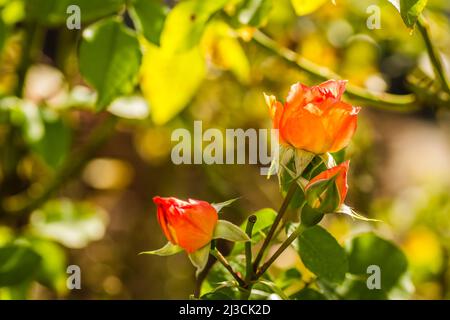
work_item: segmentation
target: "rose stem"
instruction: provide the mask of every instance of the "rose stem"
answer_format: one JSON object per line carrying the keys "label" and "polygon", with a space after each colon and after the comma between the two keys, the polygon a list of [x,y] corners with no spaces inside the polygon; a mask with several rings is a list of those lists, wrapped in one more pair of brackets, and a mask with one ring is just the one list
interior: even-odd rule
{"label": "rose stem", "polygon": [[232,267],[223,255],[216,249],[210,251],[210,254],[214,256],[227,270],[233,277],[237,282],[238,282],[239,286],[244,287],[245,285],[245,283],[238,274],[234,271]]}
{"label": "rose stem", "polygon": [[297,186],[296,180],[294,180],[291,185],[285,198],[271,227],[255,260],[253,264],[253,270],[255,271],[257,270],[265,251],[267,248],[278,226],[288,207],[290,201],[295,193]]}
{"label": "rose stem", "polygon": [[[252,257],[252,244],[251,240],[249,241],[245,243],[246,268],[246,274],[245,281],[247,284],[251,280],[253,276]],[[255,222],[256,224],[257,218],[255,215],[250,215],[248,219],[246,227],[246,234],[247,234],[249,238],[252,239],[252,233]]]}
{"label": "rose stem", "polygon": [[306,228],[304,225],[300,224],[297,228],[282,244],[277,250],[261,267],[258,271],[255,278],[259,278],[270,266],[284,251]]}

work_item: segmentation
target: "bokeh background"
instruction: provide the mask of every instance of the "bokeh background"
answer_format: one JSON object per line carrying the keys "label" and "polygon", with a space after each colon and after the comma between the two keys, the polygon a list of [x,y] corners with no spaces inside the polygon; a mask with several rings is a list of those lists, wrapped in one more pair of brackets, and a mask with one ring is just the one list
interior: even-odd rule
{"label": "bokeh background", "polygon": [[[271,93],[283,100],[291,84],[299,81],[309,84],[319,83],[251,41],[244,40],[251,29],[239,30],[244,36],[220,42],[221,30],[229,28],[221,22],[205,31],[199,45],[206,60],[206,72],[196,92],[170,121],[157,125],[152,117],[152,104],[142,97],[143,87],[136,86],[132,97],[120,101],[106,111],[95,113],[90,106],[94,92],[79,73],[78,53],[82,30],[69,30],[63,26],[39,26],[38,44],[24,47],[22,41],[29,13],[24,0],[0,0],[0,13],[4,25],[9,26],[0,57],[0,146],[2,162],[0,173],[0,246],[27,238],[46,258],[46,269],[35,279],[33,268],[25,268],[22,282],[0,287],[0,298],[67,299],[166,299],[187,298],[194,288],[194,270],[185,254],[168,257],[138,256],[139,252],[161,247],[166,242],[158,225],[152,199],[154,195],[202,199],[213,203],[241,197],[222,214],[228,219],[239,224],[252,212],[265,207],[277,208],[282,200],[275,177],[268,180],[260,174],[258,165],[174,165],[170,159],[172,130],[182,127],[191,130],[194,120],[203,120],[203,128],[271,128],[271,123],[262,92]],[[331,215],[322,222],[342,244],[353,234],[370,229],[398,244],[404,250],[409,262],[411,299],[443,299],[450,297],[450,104],[437,105],[433,99],[423,101],[417,111],[404,113],[386,111],[362,105],[358,130],[345,155],[351,159],[349,205],[362,214],[383,222],[363,222],[345,216]],[[353,84],[378,92],[383,91],[399,94],[411,93],[415,84],[425,83],[423,90],[432,88],[433,73],[420,34],[405,27],[399,14],[387,0],[337,0],[336,4],[326,1],[310,14],[298,16],[289,0],[272,1],[272,8],[261,29],[278,43],[314,62],[332,69]],[[83,159],[72,158],[71,152],[83,146],[96,126],[112,115],[119,117],[113,130],[95,149],[73,177],[62,178],[56,174],[62,162],[76,163]],[[448,67],[450,52],[450,3],[445,0],[430,0],[427,9],[433,39]],[[17,215],[8,213],[56,179],[67,180],[45,203],[38,204],[32,211]],[[66,268],[70,264],[80,265],[82,273],[82,289],[69,291],[65,288]],[[366,24],[370,4],[380,7],[381,29],[369,30]],[[16,91],[21,71],[21,55],[32,52],[22,92]],[[297,258],[288,252],[277,261],[275,268],[295,264]],[[132,17],[125,13],[125,19],[130,28],[134,28]],[[178,96],[180,88],[172,87],[168,92]],[[29,103],[16,103],[15,96]],[[176,1],[165,1],[170,8]]]}

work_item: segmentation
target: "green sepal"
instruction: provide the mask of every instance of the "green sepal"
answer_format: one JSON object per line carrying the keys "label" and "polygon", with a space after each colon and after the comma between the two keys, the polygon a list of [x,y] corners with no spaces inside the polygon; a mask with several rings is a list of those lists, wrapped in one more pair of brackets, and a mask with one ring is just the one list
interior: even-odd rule
{"label": "green sepal", "polygon": [[211,246],[211,243],[208,243],[207,245],[197,250],[192,253],[188,254],[189,259],[196,268],[196,276],[197,278],[200,273],[205,267],[207,263]]}
{"label": "green sepal", "polygon": [[217,203],[213,203],[211,204],[215,209],[218,213],[225,207],[230,205],[234,202],[240,198],[235,198],[223,202]]}
{"label": "green sepal", "polygon": [[233,223],[223,220],[218,220],[213,234],[213,238],[216,239],[220,238],[223,239],[235,242],[238,241],[250,241],[250,239],[244,231],[238,226],[233,224]]}
{"label": "green sepal", "polygon": [[317,224],[321,221],[324,216],[324,214],[312,208],[306,203],[305,204],[302,209],[301,214],[301,224],[307,227],[311,227]]}
{"label": "green sepal", "polygon": [[156,255],[161,256],[168,256],[176,254],[183,250],[180,246],[172,244],[171,242],[168,242],[165,246],[159,249],[151,251],[147,251],[139,253],[139,255],[144,254]]}

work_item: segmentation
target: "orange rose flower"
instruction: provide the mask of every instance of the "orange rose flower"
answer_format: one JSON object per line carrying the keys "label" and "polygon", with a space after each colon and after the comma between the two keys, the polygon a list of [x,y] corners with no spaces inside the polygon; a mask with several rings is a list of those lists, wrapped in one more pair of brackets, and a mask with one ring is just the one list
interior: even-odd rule
{"label": "orange rose flower", "polygon": [[189,253],[191,253],[201,248],[210,242],[212,238],[214,229],[218,220],[218,214],[215,208],[207,202],[191,199],[185,201],[170,197],[165,198],[156,196],[152,199],[157,206],[157,218],[165,235],[170,242],[183,248]]}
{"label": "orange rose flower", "polygon": [[274,128],[279,129],[280,141],[282,143],[317,154],[329,152],[335,152],[347,146],[355,131],[357,126],[357,115],[360,109],[342,101],[341,99],[345,89],[346,81],[340,80],[329,80],[317,86],[308,87],[300,83],[292,85],[286,101],[284,105],[276,100],[275,96],[266,96],[266,100],[270,108]]}
{"label": "orange rose flower", "polygon": [[347,180],[347,175],[349,167],[349,161],[346,161],[332,168],[322,172],[309,181],[305,188],[306,199],[310,207],[311,207],[323,213],[331,213],[337,210],[343,203],[346,197],[348,189]]}

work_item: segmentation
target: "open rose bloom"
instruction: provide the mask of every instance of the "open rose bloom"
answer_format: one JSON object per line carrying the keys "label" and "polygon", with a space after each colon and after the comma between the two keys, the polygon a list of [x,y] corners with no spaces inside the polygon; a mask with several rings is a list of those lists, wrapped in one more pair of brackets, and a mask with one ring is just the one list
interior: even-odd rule
{"label": "open rose bloom", "polygon": [[218,220],[218,214],[215,208],[207,202],[198,200],[190,199],[185,201],[172,197],[154,197],[153,200],[157,207],[157,217],[160,225],[166,237],[172,244],[177,245],[184,249],[189,253],[196,251],[209,243],[212,239],[214,230]]}
{"label": "open rose bloom", "polygon": [[357,127],[357,115],[361,108],[355,107],[341,100],[343,94],[345,90],[346,81],[340,80],[329,80],[317,86],[308,87],[300,83],[292,85],[286,101],[284,105],[273,96],[266,96],[266,100],[270,108],[274,128],[279,130],[280,142],[284,144],[316,154],[320,154],[328,152],[336,152],[348,145]]}

